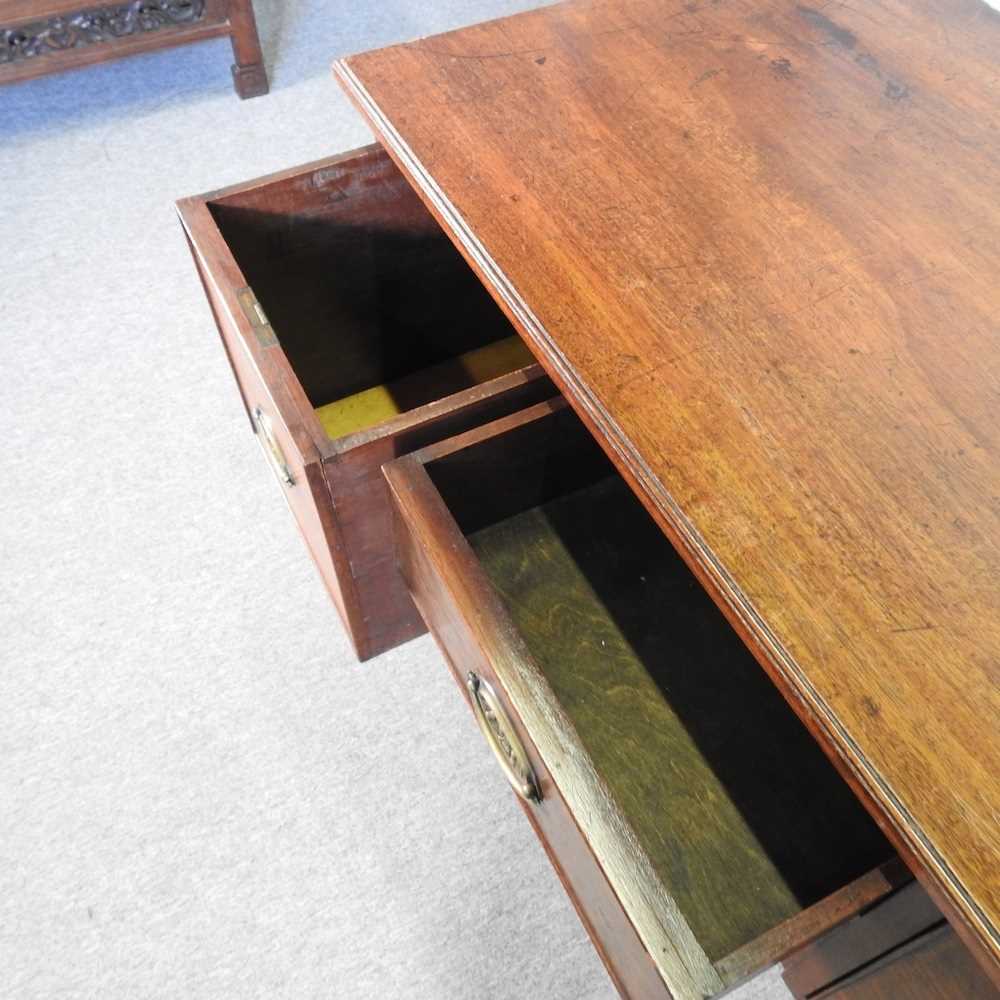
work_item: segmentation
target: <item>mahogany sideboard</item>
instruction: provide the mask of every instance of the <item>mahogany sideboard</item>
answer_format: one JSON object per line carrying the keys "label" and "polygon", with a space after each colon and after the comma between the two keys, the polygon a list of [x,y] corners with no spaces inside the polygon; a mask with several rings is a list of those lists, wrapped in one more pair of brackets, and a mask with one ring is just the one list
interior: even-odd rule
{"label": "mahogany sideboard", "polygon": [[78,0],[0,0],[0,85],[142,52],[219,37],[230,37],[235,60],[231,68],[235,89],[241,100],[268,93],[268,84],[251,0],[119,0],[113,3],[82,3]]}
{"label": "mahogany sideboard", "polygon": [[1000,374],[1000,17],[980,0],[858,0],[850,5],[734,1],[579,0],[338,61],[334,72],[378,136],[376,145],[179,203],[180,216],[253,429],[362,659],[429,628],[622,996],[705,1000],[778,962],[796,998],[996,998],[1000,979],[1000,455],[996,405]]}

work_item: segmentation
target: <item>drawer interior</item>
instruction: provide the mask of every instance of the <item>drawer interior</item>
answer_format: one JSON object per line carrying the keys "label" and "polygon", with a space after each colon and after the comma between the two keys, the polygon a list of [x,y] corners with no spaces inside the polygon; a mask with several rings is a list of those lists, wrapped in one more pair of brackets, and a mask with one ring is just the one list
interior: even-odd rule
{"label": "drawer interior", "polygon": [[424,467],[469,544],[594,765],[710,961],[718,962],[893,856],[891,847],[673,548],[570,411],[563,410],[429,461]]}
{"label": "drawer interior", "polygon": [[209,201],[209,208],[237,264],[260,303],[298,379],[328,434],[334,438],[370,427],[396,415],[530,364],[534,360],[514,329],[384,151],[374,147],[340,163],[321,166]]}

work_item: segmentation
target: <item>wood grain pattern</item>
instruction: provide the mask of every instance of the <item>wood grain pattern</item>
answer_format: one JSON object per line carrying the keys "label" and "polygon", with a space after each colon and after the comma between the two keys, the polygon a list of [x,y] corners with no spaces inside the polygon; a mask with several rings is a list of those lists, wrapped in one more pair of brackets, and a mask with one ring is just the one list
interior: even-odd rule
{"label": "wood grain pattern", "polygon": [[[506,689],[497,675],[492,646],[483,642],[469,610],[495,598],[481,578],[461,573],[458,588],[449,587],[449,574],[441,572],[440,561],[445,552],[431,540],[443,522],[432,513],[440,510],[441,500],[419,462],[401,459],[391,464],[396,497],[405,496],[406,513],[398,506],[395,529],[399,565],[424,618],[435,637],[462,693],[467,698],[466,676],[473,669],[501,693],[509,714],[527,751],[542,798],[537,804],[517,799],[540,840],[622,998],[630,1000],[673,1000],[639,934],[621,908],[620,901],[517,713],[511,709]],[[430,517],[412,516],[417,511]]]}
{"label": "wood grain pattern", "polygon": [[710,960],[716,962],[888,859],[892,852],[872,822],[620,477],[615,476],[482,529],[468,539],[596,768]]}
{"label": "wood grain pattern", "polygon": [[996,422],[1000,320],[1000,16],[978,0],[858,0],[852,3],[612,0],[565,4],[342,61],[336,71],[383,141],[731,619],[966,935],[1000,969],[1000,736],[995,723],[1000,712],[1000,423]]}
{"label": "wood grain pattern", "polygon": [[[669,652],[652,643],[666,694],[641,680],[643,669],[624,651],[599,647],[616,630],[600,607],[585,619],[591,642],[574,645],[579,628],[561,629],[569,609],[595,606],[589,578],[612,585],[602,592],[611,612],[628,622],[635,584],[616,595],[619,561],[627,577],[638,572],[662,593],[662,570],[641,572],[631,548],[648,549],[689,584],[690,575],[623,484],[615,484],[622,507],[611,513],[604,504],[579,519],[570,512],[568,534],[584,541],[572,554],[593,571],[591,535],[599,536],[596,550],[608,559],[604,572],[589,572],[583,601],[567,603],[567,592],[582,589],[566,578],[564,558],[538,561],[536,545],[529,560],[509,560],[505,539],[520,545],[526,535],[505,530],[513,523],[539,524],[538,508],[550,511],[594,490],[604,491],[612,466],[562,399],[554,399],[429,446],[382,467],[394,500],[399,566],[425,619],[464,689],[465,671],[476,670],[500,693],[539,778],[542,800],[526,809],[533,823],[624,996],[660,996],[664,986],[676,1000],[701,1000],[772,964],[891,894],[907,873],[897,862],[841,885],[861,863],[866,849],[886,849],[861,810],[739,644],[703,593],[694,585],[671,615],[699,638],[668,637]],[[517,565],[537,581],[540,569],[557,571],[559,586],[542,579],[536,591],[557,590],[555,599],[530,600],[539,613],[525,616],[502,599],[472,547],[484,547],[493,567]],[[759,878],[734,877],[754,900],[724,889],[741,913],[732,918],[719,907],[720,884],[733,872],[729,849],[750,858]],[[751,728],[766,751],[770,726],[781,744],[778,765],[764,753],[734,765],[735,751]],[[771,926],[773,898],[792,887],[794,916]],[[564,656],[545,654],[538,638],[559,632],[569,636]],[[703,945],[724,951],[734,938],[757,932],[759,936],[713,964]],[[735,648],[737,660],[720,665],[692,662],[698,651],[724,654]],[[648,963],[634,958],[638,939],[662,979],[660,988],[651,983]],[[816,820],[794,812],[814,809],[838,830],[816,832]],[[663,716],[675,709],[683,712],[689,735]],[[684,674],[703,676],[712,694],[698,705],[700,684]],[[640,612],[662,613],[657,600],[638,600]],[[834,892],[803,910],[800,903],[833,886]],[[737,676],[732,689],[711,682],[726,672]],[[632,527],[624,547],[618,515],[624,514]],[[577,846],[582,834],[592,864],[582,864]],[[760,855],[753,837],[773,855],[773,869]],[[610,887],[616,902],[591,908]],[[617,721],[620,733],[607,740],[607,717]],[[689,914],[699,923],[704,942],[694,933]],[[605,622],[599,631],[590,628],[590,618]],[[560,679],[554,687],[541,664]],[[651,738],[657,753],[640,745]],[[614,713],[627,702],[634,711]]]}

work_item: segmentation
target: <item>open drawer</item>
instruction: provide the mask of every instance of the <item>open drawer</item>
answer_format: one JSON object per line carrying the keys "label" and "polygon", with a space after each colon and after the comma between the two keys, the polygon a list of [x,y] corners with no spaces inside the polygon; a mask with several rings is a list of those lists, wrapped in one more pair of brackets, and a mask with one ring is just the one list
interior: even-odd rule
{"label": "open drawer", "polygon": [[392,556],[388,499],[379,467],[390,458],[552,395],[553,389],[501,311],[381,147],[373,146],[178,203],[180,217],[252,424],[362,660],[422,632],[424,627],[397,573]]}
{"label": "open drawer", "polygon": [[421,450],[384,467],[395,507],[398,560],[404,577],[623,996],[703,1000],[778,961],[911,881],[879,830],[572,411],[558,398]]}

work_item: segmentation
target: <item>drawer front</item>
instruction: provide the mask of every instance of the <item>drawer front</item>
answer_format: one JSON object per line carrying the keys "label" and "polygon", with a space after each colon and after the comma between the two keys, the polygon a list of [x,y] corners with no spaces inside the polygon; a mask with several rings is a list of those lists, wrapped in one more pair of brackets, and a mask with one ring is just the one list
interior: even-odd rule
{"label": "drawer front", "polygon": [[[892,892],[908,875],[883,864],[892,851],[759,668],[731,634],[717,639],[685,569],[642,509],[562,400],[553,399],[383,466],[394,505],[397,555],[403,578],[467,699],[471,674],[493,691],[516,739],[485,732],[623,995],[703,1000],[774,964]],[[733,868],[765,872],[766,883],[741,874],[748,895],[728,897]],[[636,655],[661,673],[653,694],[636,671]],[[641,529],[612,532],[619,516],[644,518]],[[513,744],[522,744],[534,778],[524,779]],[[648,756],[642,745],[669,730],[669,739]],[[804,901],[773,902],[790,885]],[[656,623],[671,600],[679,608],[665,624]],[[760,759],[747,768],[745,746]],[[629,618],[633,607],[653,618]],[[791,760],[802,775],[786,775]],[[774,861],[759,846],[764,835]],[[714,651],[724,659],[709,670]],[[710,601],[707,609],[728,629]],[[691,640],[675,630],[692,628]],[[729,707],[719,702],[734,690]],[[537,802],[525,789],[538,787]]]}

